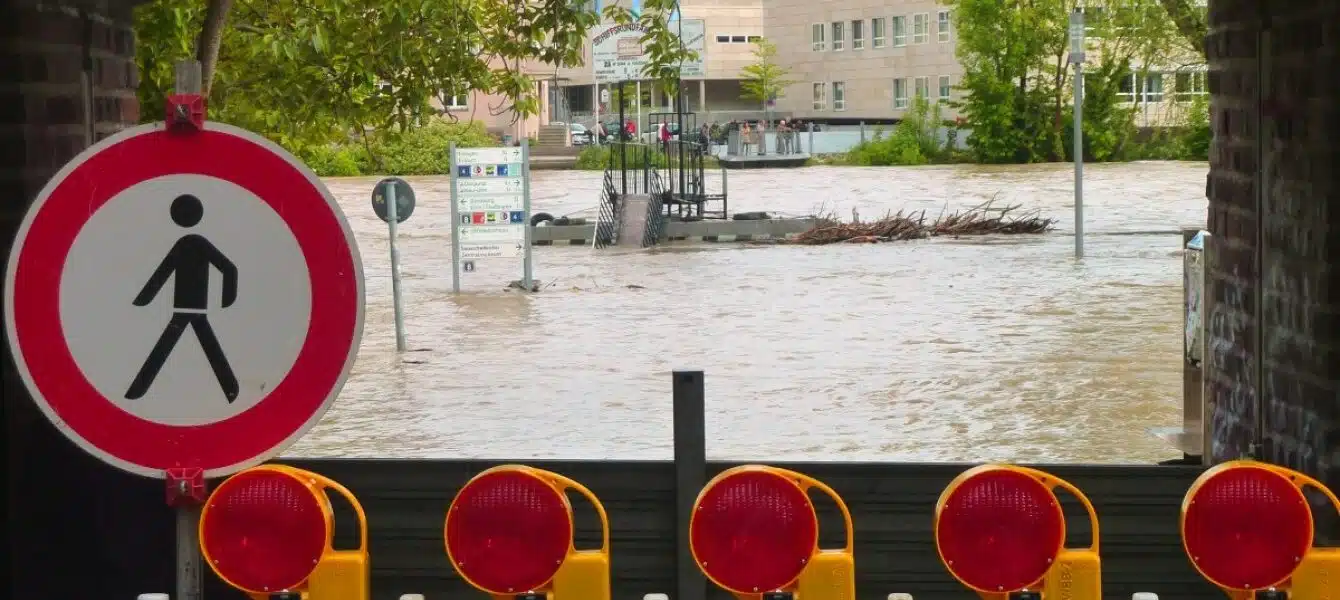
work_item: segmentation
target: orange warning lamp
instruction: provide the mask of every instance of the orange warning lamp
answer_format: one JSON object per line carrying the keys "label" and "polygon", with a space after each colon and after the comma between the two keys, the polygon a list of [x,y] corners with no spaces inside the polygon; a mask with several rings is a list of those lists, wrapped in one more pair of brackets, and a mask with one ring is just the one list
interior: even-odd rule
{"label": "orange warning lamp", "polygon": [[1249,460],[1225,462],[1207,470],[1192,484],[1183,502],[1180,525],[1184,548],[1198,572],[1234,600],[1258,598],[1308,600],[1333,599],[1340,586],[1340,548],[1313,548],[1314,524],[1311,508],[1301,489],[1309,487],[1322,492],[1339,511],[1340,499],[1317,480],[1287,468]]}
{"label": "orange warning lamp", "polygon": [[[521,465],[503,465],[483,471],[466,483],[453,500],[446,515],[444,537],[448,558],[465,582],[497,599],[547,600],[610,600],[608,519],[603,506],[591,491],[575,481],[556,473]],[[577,551],[574,546],[574,522],[571,506],[566,495],[567,490],[576,490],[593,504],[601,522],[602,540],[600,549]]]}
{"label": "orange warning lamp", "polygon": [[[283,465],[264,465],[242,471],[228,478],[215,489],[204,505],[199,524],[200,546],[205,560],[224,582],[258,600],[264,600],[279,592],[297,592],[314,600],[368,600],[370,596],[366,517],[360,504],[348,489],[319,474]],[[334,490],[349,501],[359,521],[359,546],[353,550],[333,550],[333,513],[326,490]]]}
{"label": "orange warning lamp", "polygon": [[[690,549],[695,562],[710,581],[741,599],[785,600],[797,596],[809,600],[849,600],[855,597],[853,527],[849,510],[838,494],[825,484],[806,475],[785,469],[756,465],[745,465],[726,470],[707,483],[695,502],[690,522]],[[845,546],[839,549],[820,550],[817,513],[807,492],[812,489],[819,489],[833,499],[843,516],[845,528]]]}
{"label": "orange warning lamp", "polygon": [[[934,522],[934,533],[938,554],[952,576],[986,600],[1025,599],[1037,600],[1052,593],[1073,600],[1102,600],[1099,549],[1099,524],[1095,510],[1085,495],[1069,482],[1039,470],[1009,465],[982,465],[963,472],[947,486],[937,503]],[[1065,549],[1066,527],[1065,518],[1055,491],[1059,486],[1078,499],[1088,514],[1092,531],[1092,545],[1082,549]]]}

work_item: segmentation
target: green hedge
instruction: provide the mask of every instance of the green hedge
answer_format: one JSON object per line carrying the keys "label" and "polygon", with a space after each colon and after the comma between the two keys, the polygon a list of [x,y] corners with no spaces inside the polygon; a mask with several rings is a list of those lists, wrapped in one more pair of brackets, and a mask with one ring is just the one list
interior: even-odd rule
{"label": "green hedge", "polygon": [[483,147],[500,145],[500,141],[486,131],[483,125],[477,122],[459,123],[438,119],[426,125],[404,132],[387,132],[369,133],[367,140],[355,137],[346,143],[297,149],[294,153],[320,176],[329,177],[375,175],[444,175],[450,172],[449,146],[454,141],[458,147]]}

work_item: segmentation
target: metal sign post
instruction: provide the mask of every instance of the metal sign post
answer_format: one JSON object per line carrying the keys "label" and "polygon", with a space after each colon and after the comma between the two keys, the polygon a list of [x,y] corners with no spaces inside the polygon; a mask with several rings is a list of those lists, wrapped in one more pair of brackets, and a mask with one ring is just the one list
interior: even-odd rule
{"label": "metal sign post", "polygon": [[468,265],[479,259],[522,258],[522,276],[520,280],[512,280],[509,286],[534,291],[530,222],[529,143],[524,141],[519,147],[466,148],[451,147],[451,215],[453,231],[453,292],[460,293],[460,272],[472,272]]}
{"label": "metal sign post", "polygon": [[397,211],[398,200],[396,194],[397,185],[393,182],[385,187],[385,191],[387,203],[390,262],[396,348],[397,352],[405,352],[406,348],[400,275],[397,243],[397,226],[399,219]]}
{"label": "metal sign post", "polygon": [[1086,37],[1084,15],[1081,8],[1076,8],[1070,19],[1070,36],[1071,46],[1070,59],[1075,69],[1073,123],[1074,185],[1075,255],[1077,259],[1084,257],[1083,164],[1083,107],[1084,81],[1085,43]]}
{"label": "metal sign post", "polygon": [[462,223],[459,217],[458,204],[458,181],[457,176],[458,166],[457,150],[455,142],[451,142],[449,148],[449,161],[451,173],[450,188],[450,217],[452,225],[451,241],[452,245],[452,285],[453,293],[460,294],[461,257],[460,236],[460,227]]}

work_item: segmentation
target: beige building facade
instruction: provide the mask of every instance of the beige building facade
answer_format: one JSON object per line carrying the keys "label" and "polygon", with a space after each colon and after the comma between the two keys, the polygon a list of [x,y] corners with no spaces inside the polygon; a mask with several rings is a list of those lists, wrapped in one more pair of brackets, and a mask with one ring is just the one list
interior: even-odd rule
{"label": "beige building facade", "polygon": [[[765,36],[778,47],[778,62],[790,70],[789,79],[795,81],[776,102],[776,112],[808,120],[825,121],[881,121],[901,118],[917,94],[934,101],[953,99],[963,71],[955,55],[953,11],[931,0],[847,0],[818,2],[811,0],[764,0]],[[944,116],[952,119],[952,111],[944,106]]]}

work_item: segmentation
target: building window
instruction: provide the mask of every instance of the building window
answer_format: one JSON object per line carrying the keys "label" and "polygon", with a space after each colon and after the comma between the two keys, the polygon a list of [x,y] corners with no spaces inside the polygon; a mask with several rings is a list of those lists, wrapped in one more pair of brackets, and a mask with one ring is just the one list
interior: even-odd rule
{"label": "building window", "polygon": [[1188,72],[1176,72],[1174,84],[1176,97],[1176,101],[1183,102],[1188,101],[1197,96],[1203,96],[1207,94],[1206,79],[1206,73],[1198,71]]}
{"label": "building window", "polygon": [[730,35],[716,35],[716,42],[721,43],[730,43]]}
{"label": "building window", "polygon": [[445,94],[441,97],[446,110],[464,110],[468,108],[468,94],[449,95]]}
{"label": "building window", "polygon": [[1134,90],[1135,86],[1136,75],[1131,74],[1122,78],[1119,84],[1117,94],[1116,94],[1120,102],[1133,102],[1135,98]]}
{"label": "building window", "polygon": [[874,49],[884,48],[886,44],[885,29],[886,22],[884,18],[873,18],[871,21],[871,28],[872,44]]}
{"label": "building window", "polygon": [[908,106],[907,83],[906,78],[896,78],[894,81],[894,109],[904,109]]}
{"label": "building window", "polygon": [[1144,81],[1144,93],[1146,102],[1158,103],[1163,101],[1163,78],[1162,73],[1148,73],[1143,77]]}
{"label": "building window", "polygon": [[747,43],[747,36],[741,35],[734,35],[730,37],[732,43]]}
{"label": "building window", "polygon": [[951,28],[951,24],[950,11],[946,10],[940,10],[937,16],[937,36],[938,42],[949,42],[951,38],[950,34]]}
{"label": "building window", "polygon": [[831,24],[832,32],[832,47],[833,51],[842,51],[844,48],[844,22],[834,22]]}
{"label": "building window", "polygon": [[833,96],[833,107],[834,111],[845,111],[845,82],[833,82],[832,86]]}
{"label": "building window", "polygon": [[921,13],[914,15],[913,30],[913,35],[912,44],[923,44],[928,42],[929,38],[929,13]]}
{"label": "building window", "polygon": [[906,18],[903,16],[895,16],[891,18],[892,38],[892,45],[895,47],[901,47],[906,45],[907,41],[907,35]]}
{"label": "building window", "polygon": [[929,99],[929,77],[923,76],[921,77],[916,77],[914,81],[915,88],[914,92],[916,97],[923,99]]}
{"label": "building window", "polygon": [[818,111],[826,110],[827,101],[826,96],[826,84],[821,82],[813,83],[813,110]]}
{"label": "building window", "polygon": [[946,101],[950,99],[951,95],[951,76],[943,75],[939,77],[938,86],[938,96],[941,101]]}
{"label": "building window", "polygon": [[851,20],[852,44],[853,50],[861,50],[864,48],[865,42],[864,20]]}
{"label": "building window", "polygon": [[825,51],[825,25],[821,23],[812,25],[812,51],[817,52]]}
{"label": "building window", "polygon": [[759,35],[748,35],[747,38],[747,42],[752,44],[759,42],[763,40],[763,36]]}

